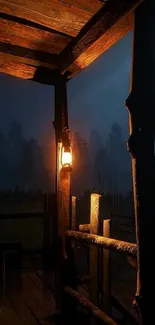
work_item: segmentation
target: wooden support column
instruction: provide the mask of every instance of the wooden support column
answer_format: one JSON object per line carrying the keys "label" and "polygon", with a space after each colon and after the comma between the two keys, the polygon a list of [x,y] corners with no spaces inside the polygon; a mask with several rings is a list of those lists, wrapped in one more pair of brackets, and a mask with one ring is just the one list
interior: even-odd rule
{"label": "wooden support column", "polygon": [[129,110],[129,115],[130,137],[128,143],[128,147],[132,157],[133,191],[134,196],[137,248],[137,261],[138,266],[137,277],[136,306],[140,314],[140,322],[144,325],[152,324],[154,317],[154,303],[155,281],[155,265],[153,261],[155,252],[155,242],[154,238],[155,230],[155,169],[154,146],[155,120],[155,0],[146,0],[135,11],[134,43],[133,54],[133,62],[132,77],[131,92],[127,100],[126,104]]}
{"label": "wooden support column", "polygon": [[[66,240],[65,235],[65,231],[70,228],[70,168],[62,166],[62,146],[70,147],[70,134],[68,124],[67,97],[67,93],[66,82],[65,77],[58,73],[56,80],[55,89],[55,119],[54,123],[56,140],[56,190],[57,212],[57,230],[55,236],[55,248],[57,256],[56,260],[55,273],[55,281],[57,297],[57,305],[60,312],[62,313],[63,317],[68,317],[68,311],[70,306],[72,312],[75,311],[75,303],[71,301],[67,298],[63,288],[66,285],[68,285],[75,289],[76,278],[75,273],[72,250],[70,240]],[[71,318],[71,312],[70,315]]]}

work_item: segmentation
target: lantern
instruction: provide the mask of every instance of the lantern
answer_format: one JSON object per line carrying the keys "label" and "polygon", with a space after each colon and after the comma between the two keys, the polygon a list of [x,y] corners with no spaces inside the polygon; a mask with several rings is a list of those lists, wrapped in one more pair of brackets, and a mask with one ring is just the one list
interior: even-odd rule
{"label": "lantern", "polygon": [[71,147],[67,146],[62,146],[62,154],[61,161],[62,167],[67,168],[69,168],[69,170],[72,166],[72,154]]}

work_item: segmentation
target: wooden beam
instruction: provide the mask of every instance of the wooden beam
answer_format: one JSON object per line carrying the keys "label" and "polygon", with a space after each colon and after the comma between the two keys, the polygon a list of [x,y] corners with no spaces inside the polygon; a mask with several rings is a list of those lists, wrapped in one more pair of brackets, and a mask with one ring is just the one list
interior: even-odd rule
{"label": "wooden beam", "polygon": [[86,1],[80,0],[62,0],[64,3],[69,4],[73,6],[77,7],[92,13],[95,14],[104,4],[104,2],[97,0],[84,0]]}
{"label": "wooden beam", "polygon": [[19,17],[6,13],[0,11],[0,18],[5,19],[8,21],[17,23],[25,26],[32,27],[41,31],[45,31],[47,32],[56,34],[61,36],[66,37],[72,38],[72,36],[64,33],[65,32],[58,31],[49,27],[40,24],[36,22],[31,21],[24,18]]}
{"label": "wooden beam", "polygon": [[16,16],[42,25],[67,34],[72,36],[76,36],[80,30],[85,24],[92,16],[92,13],[83,10],[77,7],[71,6],[62,2],[58,0],[44,0],[44,2],[36,0],[29,0],[25,1],[21,0],[14,0],[10,1],[4,0],[0,0],[0,11],[3,13]]}
{"label": "wooden beam", "polygon": [[[14,56],[23,58],[31,61],[29,63],[37,66],[40,65],[44,63],[50,67],[56,67],[58,64],[58,57],[56,54],[52,54],[44,52],[38,51],[34,51],[34,50],[11,44],[3,42],[0,42],[0,52],[3,53],[10,54]],[[33,60],[33,64],[32,62]],[[36,64],[35,63],[36,60]],[[39,61],[39,65],[38,63]]]}
{"label": "wooden beam", "polygon": [[92,62],[100,55],[111,47],[115,43],[121,38],[125,35],[133,28],[134,20],[134,11],[136,7],[143,0],[109,0],[85,25],[81,30],[77,37],[70,42],[60,55],[60,68],[62,73],[69,69],[71,72],[71,76],[75,75],[78,72],[87,66]]}
{"label": "wooden beam", "polygon": [[0,42],[4,42],[34,50],[36,50],[53,54],[59,54],[71,40],[72,38],[68,36],[69,37],[50,31],[44,30],[31,26],[25,25],[22,23],[17,22],[5,19],[9,16],[8,15],[4,20],[1,15],[0,13]]}
{"label": "wooden beam", "polygon": [[25,79],[32,79],[34,76],[37,67],[29,65],[25,64],[27,63],[19,62],[21,61],[20,59],[16,60],[14,59],[16,58],[11,55],[2,53],[0,53],[0,72],[12,75],[13,76]]}
{"label": "wooden beam", "polygon": [[18,77],[24,79],[28,79],[39,83],[51,85],[55,85],[55,83],[57,80],[57,69],[55,68],[49,67],[47,63],[42,63],[42,66],[40,66],[40,62],[35,60],[29,59],[23,57],[19,57],[6,53],[0,53],[0,72],[12,75],[13,76]]}

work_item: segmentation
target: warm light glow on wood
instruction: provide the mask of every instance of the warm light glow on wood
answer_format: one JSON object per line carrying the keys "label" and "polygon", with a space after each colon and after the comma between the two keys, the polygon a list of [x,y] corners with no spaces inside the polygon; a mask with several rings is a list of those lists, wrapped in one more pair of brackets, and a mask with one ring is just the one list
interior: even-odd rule
{"label": "warm light glow on wood", "polygon": [[69,147],[62,147],[62,166],[65,167],[71,167],[72,165],[72,155],[71,148]]}

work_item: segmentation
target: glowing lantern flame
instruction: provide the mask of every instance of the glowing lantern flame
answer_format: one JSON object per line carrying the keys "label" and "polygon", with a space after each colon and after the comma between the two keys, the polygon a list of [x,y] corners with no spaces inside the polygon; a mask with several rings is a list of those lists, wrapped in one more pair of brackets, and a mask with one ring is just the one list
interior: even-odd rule
{"label": "glowing lantern flame", "polygon": [[72,155],[71,148],[69,147],[62,147],[62,166],[65,167],[71,167],[72,165]]}

